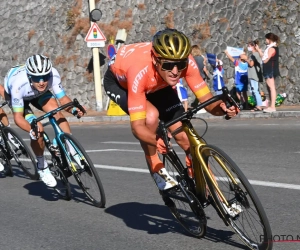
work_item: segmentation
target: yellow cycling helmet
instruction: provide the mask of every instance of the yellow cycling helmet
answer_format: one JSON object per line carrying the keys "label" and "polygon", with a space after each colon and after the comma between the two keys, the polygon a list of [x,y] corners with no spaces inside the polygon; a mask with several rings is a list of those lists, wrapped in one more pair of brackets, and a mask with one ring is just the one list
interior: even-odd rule
{"label": "yellow cycling helmet", "polygon": [[156,33],[153,37],[152,44],[152,50],[155,56],[160,58],[167,59],[185,59],[189,56],[191,49],[191,45],[189,40],[186,35],[185,36],[182,32],[175,30],[177,29],[166,29]]}

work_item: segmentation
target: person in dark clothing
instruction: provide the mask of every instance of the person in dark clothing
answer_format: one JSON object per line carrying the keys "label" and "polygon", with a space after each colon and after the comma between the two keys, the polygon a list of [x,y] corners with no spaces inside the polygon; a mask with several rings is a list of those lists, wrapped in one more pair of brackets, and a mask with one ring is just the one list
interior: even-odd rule
{"label": "person in dark clothing", "polygon": [[262,58],[263,64],[263,75],[266,80],[267,85],[270,99],[270,105],[268,108],[264,109],[264,112],[268,113],[276,111],[275,104],[277,93],[276,95],[275,78],[280,75],[279,70],[279,47],[278,49],[279,38],[278,36],[272,33],[268,33],[265,35],[267,47],[265,51],[263,53],[257,44],[256,48]]}
{"label": "person in dark clothing", "polygon": [[206,67],[206,63],[207,59],[206,58],[203,54],[202,51],[198,45],[193,45],[192,48],[191,53],[195,60],[199,69],[200,74],[204,80],[209,80],[209,76],[208,78],[209,73]]}
{"label": "person in dark clothing", "polygon": [[248,51],[251,53],[249,58],[247,61],[249,66],[248,69],[248,78],[251,89],[252,94],[255,99],[255,107],[250,111],[262,111],[262,98],[259,91],[259,83],[263,81],[263,77],[261,65],[262,63],[261,58],[257,50],[256,51],[256,46],[257,44],[258,46],[259,42],[258,40],[253,40],[248,43]]}

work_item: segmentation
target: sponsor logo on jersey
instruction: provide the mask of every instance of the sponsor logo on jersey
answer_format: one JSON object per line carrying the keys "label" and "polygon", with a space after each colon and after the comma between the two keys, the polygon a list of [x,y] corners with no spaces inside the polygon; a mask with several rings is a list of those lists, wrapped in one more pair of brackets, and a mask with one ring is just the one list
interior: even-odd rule
{"label": "sponsor logo on jersey", "polygon": [[125,58],[132,54],[135,50],[135,48],[132,48],[127,51],[121,51],[120,56],[123,56],[121,57]]}
{"label": "sponsor logo on jersey", "polygon": [[199,84],[195,85],[195,89],[198,89],[204,87],[206,84],[204,80],[203,82],[202,82]]}
{"label": "sponsor logo on jersey", "polygon": [[188,59],[189,63],[188,61],[188,64],[195,69],[198,69],[197,64],[192,60]]}
{"label": "sponsor logo on jersey", "polygon": [[13,100],[13,104],[18,104],[20,100],[18,98],[14,98]]}
{"label": "sponsor logo on jersey", "polygon": [[139,105],[141,106],[133,107],[131,107],[127,110],[129,111],[138,110],[142,110],[143,109],[143,105]]}
{"label": "sponsor logo on jersey", "polygon": [[132,90],[135,93],[137,93],[137,91],[140,81],[147,72],[148,68],[148,65],[140,71],[136,76],[133,83]]}
{"label": "sponsor logo on jersey", "polygon": [[19,90],[25,86],[28,82],[26,82],[22,84],[18,89]]}
{"label": "sponsor logo on jersey", "polygon": [[171,111],[171,110],[181,106],[183,105],[180,103],[177,104],[172,106],[166,109],[167,112]]}

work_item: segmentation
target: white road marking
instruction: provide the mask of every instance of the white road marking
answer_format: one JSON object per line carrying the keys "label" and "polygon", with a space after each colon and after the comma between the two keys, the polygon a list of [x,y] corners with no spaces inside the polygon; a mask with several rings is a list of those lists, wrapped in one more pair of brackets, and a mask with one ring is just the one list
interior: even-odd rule
{"label": "white road marking", "polygon": [[[255,180],[249,180],[249,182],[253,185],[271,187],[283,188],[287,189],[300,190],[300,185],[284,183],[271,182]],[[95,164],[94,166],[97,168],[113,170],[126,171],[131,172],[148,173],[149,175],[149,170],[147,169],[131,168],[119,166],[115,166],[103,165]],[[135,152],[140,153],[144,152],[141,150],[137,150],[117,149],[101,149],[99,150],[86,150],[87,153],[100,152],[111,152],[115,151],[120,152],[120,151],[125,152]],[[100,143],[109,144],[116,144],[139,145],[139,142],[129,142],[109,141],[105,141],[107,142],[102,142]],[[28,159],[21,159],[19,160],[26,161],[31,161]],[[184,154],[184,152],[179,152],[176,154]],[[24,139],[25,141],[29,141],[31,139]],[[174,146],[179,146],[176,144],[171,144]],[[297,152],[293,152],[296,153],[300,153],[299,151]],[[46,153],[47,156],[50,153]]]}
{"label": "white road marking", "polygon": [[114,151],[121,152],[119,151],[126,152],[136,152],[141,153],[144,151],[142,150],[134,150],[118,149],[101,149],[99,150],[86,150],[87,153],[100,152],[105,152]]}
{"label": "white road marking", "polygon": [[[253,180],[249,180],[249,182],[253,185],[271,187],[282,188],[289,189],[300,190],[300,185],[283,183],[272,182]],[[103,165],[94,164],[95,167],[101,169],[105,169],[122,171],[133,172],[145,173],[149,174],[149,170],[147,169],[132,168],[119,166],[115,166]],[[216,177],[219,178],[221,177]]]}
{"label": "white road marking", "polygon": [[[138,142],[126,142],[122,141],[124,142],[116,141],[104,141],[106,142],[102,142],[100,143],[107,144],[117,144],[122,145],[120,144],[125,145],[140,145],[140,143]],[[174,143],[172,143],[172,146],[176,146],[177,148],[178,144]]]}

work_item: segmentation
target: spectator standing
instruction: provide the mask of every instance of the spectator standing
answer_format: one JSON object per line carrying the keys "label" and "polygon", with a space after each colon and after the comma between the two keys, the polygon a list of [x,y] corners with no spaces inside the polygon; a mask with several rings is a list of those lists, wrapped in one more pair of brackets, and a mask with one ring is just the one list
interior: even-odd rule
{"label": "spectator standing", "polygon": [[275,78],[280,75],[279,70],[279,47],[278,49],[279,38],[278,36],[272,33],[267,33],[265,36],[266,40],[265,41],[267,45],[266,49],[263,53],[257,44],[256,48],[262,58],[263,64],[263,75],[266,80],[268,92],[269,92],[270,103],[269,107],[263,110],[263,111],[267,113],[274,112],[276,111],[275,104],[277,93],[276,95]]}
{"label": "spectator standing", "polygon": [[250,111],[262,111],[262,98],[260,94],[259,87],[259,82],[263,82],[262,68],[261,67],[262,61],[259,53],[256,49],[256,45],[259,45],[259,40],[255,40],[248,43],[248,50],[251,54],[249,60],[247,60],[249,66],[248,69],[248,76],[249,84],[250,84],[253,96],[255,98],[256,104],[256,106]]}
{"label": "spectator standing", "polygon": [[248,64],[247,62],[248,58],[246,54],[244,53],[240,55],[238,59],[233,58],[228,52],[229,51],[225,50],[225,53],[229,59],[230,60],[234,63],[235,69],[235,77],[236,93],[237,97],[239,100],[241,105],[241,109],[249,109],[248,104],[248,99],[247,95],[248,87]]}
{"label": "spectator standing", "polygon": [[191,53],[194,58],[196,62],[201,76],[205,81],[210,79],[208,78],[209,73],[206,66],[207,59],[203,54],[203,52],[198,45],[193,45],[191,51]]}

